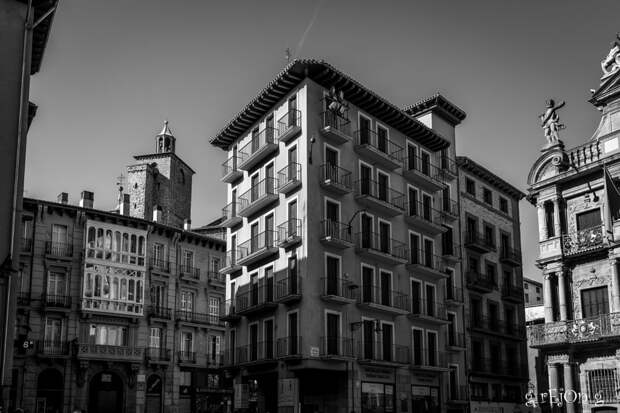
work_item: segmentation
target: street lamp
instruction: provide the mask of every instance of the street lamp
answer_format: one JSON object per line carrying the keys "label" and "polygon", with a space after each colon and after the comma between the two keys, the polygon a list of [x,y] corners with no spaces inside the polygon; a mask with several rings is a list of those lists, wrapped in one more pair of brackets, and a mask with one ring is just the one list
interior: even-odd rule
{"label": "street lamp", "polygon": [[360,209],[355,212],[349,221],[347,225],[347,230],[349,235],[351,235],[351,224],[357,215],[361,213],[364,214],[368,211],[365,209]]}

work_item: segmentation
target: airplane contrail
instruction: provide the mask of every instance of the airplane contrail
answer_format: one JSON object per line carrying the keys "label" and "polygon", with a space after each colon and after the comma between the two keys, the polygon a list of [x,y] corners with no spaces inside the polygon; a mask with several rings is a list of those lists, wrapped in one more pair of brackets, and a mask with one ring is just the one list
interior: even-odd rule
{"label": "airplane contrail", "polygon": [[315,22],[319,12],[325,0],[319,0],[318,4],[314,11],[313,15],[300,40],[294,53],[295,57],[298,57],[300,53],[308,34]]}

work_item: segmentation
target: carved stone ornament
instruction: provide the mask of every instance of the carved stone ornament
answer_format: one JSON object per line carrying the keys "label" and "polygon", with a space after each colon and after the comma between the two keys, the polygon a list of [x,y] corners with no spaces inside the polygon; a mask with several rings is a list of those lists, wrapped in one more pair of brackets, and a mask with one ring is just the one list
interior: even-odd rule
{"label": "carved stone ornament", "polygon": [[603,80],[615,73],[620,69],[620,34],[616,34],[617,40],[612,43],[611,48],[607,55],[601,62],[601,66],[603,73],[601,80]]}
{"label": "carved stone ornament", "polygon": [[568,331],[570,337],[580,341],[585,340],[597,338],[600,333],[600,325],[592,320],[575,320],[572,324]]}
{"label": "carved stone ornament", "polygon": [[544,135],[547,141],[547,145],[543,147],[543,151],[557,146],[561,146],[562,142],[559,138],[559,131],[565,128],[565,125],[561,124],[557,111],[565,105],[564,101],[556,105],[555,101],[549,98],[546,102],[546,107],[545,112],[539,115],[541,122],[541,126],[543,129]]}

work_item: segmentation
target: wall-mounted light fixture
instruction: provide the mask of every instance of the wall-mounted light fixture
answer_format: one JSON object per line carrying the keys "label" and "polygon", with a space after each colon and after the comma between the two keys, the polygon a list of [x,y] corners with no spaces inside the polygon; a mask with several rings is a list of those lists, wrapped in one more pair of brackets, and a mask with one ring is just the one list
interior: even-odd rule
{"label": "wall-mounted light fixture", "polygon": [[316,138],[313,136],[310,140],[309,156],[308,158],[309,164],[312,164],[312,157],[313,149],[313,145],[316,141]]}

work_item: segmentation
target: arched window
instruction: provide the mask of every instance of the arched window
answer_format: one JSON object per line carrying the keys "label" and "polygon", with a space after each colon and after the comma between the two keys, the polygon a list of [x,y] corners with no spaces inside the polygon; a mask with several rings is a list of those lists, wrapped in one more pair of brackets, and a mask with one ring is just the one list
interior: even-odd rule
{"label": "arched window", "polygon": [[129,250],[129,236],[127,233],[123,233],[122,246],[122,251],[124,252],[128,252]]}
{"label": "arched window", "polygon": [[93,227],[89,227],[88,232],[88,247],[91,248],[95,248],[96,233],[96,229]]}
{"label": "arched window", "polygon": [[140,256],[144,256],[145,254],[145,240],[144,236],[140,236],[139,238],[138,253]]}
{"label": "arched window", "polygon": [[181,184],[185,184],[185,174],[183,170],[181,169],[179,169],[179,183]]}
{"label": "arched window", "polygon": [[112,231],[107,229],[105,237],[105,241],[104,248],[108,250],[111,250],[112,248]]}
{"label": "arched window", "polygon": [[137,239],[136,235],[131,234],[131,247],[130,251],[132,254],[136,254],[137,250]]}
{"label": "arched window", "polygon": [[96,247],[99,248],[103,248],[104,242],[104,232],[102,228],[98,228],[97,231]]}
{"label": "arched window", "polygon": [[93,277],[92,273],[87,273],[85,282],[84,287],[84,293],[85,297],[92,297],[93,291]]}

